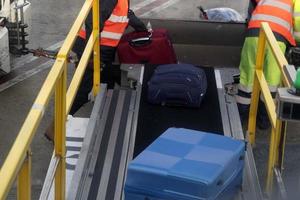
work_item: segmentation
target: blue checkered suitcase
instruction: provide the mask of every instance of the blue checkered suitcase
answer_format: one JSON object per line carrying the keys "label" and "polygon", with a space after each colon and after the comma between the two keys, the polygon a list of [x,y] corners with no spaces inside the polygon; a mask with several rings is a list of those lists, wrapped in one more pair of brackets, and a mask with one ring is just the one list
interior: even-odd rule
{"label": "blue checkered suitcase", "polygon": [[178,128],[170,128],[164,133],[148,147],[129,164],[128,172],[125,187],[125,200],[232,200],[241,186],[245,151],[245,143],[239,140],[235,140],[224,136],[186,129]]}

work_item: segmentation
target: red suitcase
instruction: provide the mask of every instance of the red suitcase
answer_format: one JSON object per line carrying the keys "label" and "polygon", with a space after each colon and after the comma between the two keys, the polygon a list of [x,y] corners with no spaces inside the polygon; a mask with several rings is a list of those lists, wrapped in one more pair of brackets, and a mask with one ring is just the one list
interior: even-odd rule
{"label": "red suitcase", "polygon": [[128,33],[123,35],[117,49],[119,60],[122,63],[135,64],[139,63],[160,64],[168,64],[177,63],[176,55],[174,50],[168,33],[166,29],[154,29],[153,33],[145,32],[134,32]]}

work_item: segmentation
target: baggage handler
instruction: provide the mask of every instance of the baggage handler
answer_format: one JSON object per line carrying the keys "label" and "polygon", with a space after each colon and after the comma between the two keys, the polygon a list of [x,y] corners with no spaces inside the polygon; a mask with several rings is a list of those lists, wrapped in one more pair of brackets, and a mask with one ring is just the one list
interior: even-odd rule
{"label": "baggage handler", "polygon": [[[295,46],[296,44],[293,34],[293,0],[256,0],[256,6],[249,21],[247,33],[241,54],[241,59],[239,67],[240,71],[240,82],[238,88],[238,92],[236,96],[236,99],[241,117],[242,121],[247,120],[249,112],[252,91],[256,58],[256,54],[258,42],[259,30],[262,22],[268,22],[283,53],[284,53],[288,45]],[[276,61],[269,48],[266,49],[264,64],[264,73],[272,95],[274,99],[277,88],[281,81],[281,77],[280,70],[277,66]],[[258,110],[258,116],[257,124],[259,128],[264,129],[269,128],[270,124],[264,104],[260,99]]]}
{"label": "baggage handler", "polygon": [[293,34],[297,44],[297,46],[295,47],[290,48],[287,52],[287,56],[289,64],[293,64],[297,69],[300,67],[300,0],[294,0],[294,10],[293,15],[294,15],[293,19],[294,25],[294,30]]}
{"label": "baggage handler", "polygon": [[[138,19],[135,15],[133,11],[129,9],[129,4],[128,0],[100,0],[100,30],[101,34],[100,34],[101,78],[101,83],[107,83],[109,89],[114,88],[114,83],[120,81],[120,68],[112,65],[115,58],[116,49],[122,36],[126,29],[128,25],[132,26],[136,31],[147,31],[147,29],[143,22]],[[84,103],[88,102],[88,95],[92,88],[93,84],[93,64],[94,63],[90,62],[87,68],[71,109],[69,114],[73,115]],[[87,18],[85,25],[85,30],[83,29],[79,32],[79,37],[74,46],[73,50],[77,55],[80,58],[83,52],[85,46],[86,40],[92,32],[92,13],[90,13]]]}
{"label": "baggage handler", "polygon": [[[101,82],[109,84],[108,85],[109,90],[114,87],[114,83],[119,81],[120,77],[120,69],[112,65],[115,58],[116,49],[122,36],[128,25],[132,26],[137,31],[147,31],[147,29],[143,22],[136,17],[133,11],[129,9],[129,0],[100,0],[100,40]],[[88,102],[88,95],[92,88],[93,84],[93,63],[91,59],[88,65],[80,85],[69,114],[74,115],[81,106]],[[80,59],[82,55],[88,39],[92,31],[92,12],[90,12],[85,22],[84,28],[79,32],[79,36],[76,41],[73,48],[73,52],[76,53],[78,58]],[[47,139],[53,141],[54,135],[54,123],[52,122],[49,126],[44,134]]]}
{"label": "baggage handler", "polygon": [[294,1],[293,18],[293,25],[294,29],[293,32],[294,38],[296,41],[298,47],[300,43],[300,0],[294,0],[293,3]]}

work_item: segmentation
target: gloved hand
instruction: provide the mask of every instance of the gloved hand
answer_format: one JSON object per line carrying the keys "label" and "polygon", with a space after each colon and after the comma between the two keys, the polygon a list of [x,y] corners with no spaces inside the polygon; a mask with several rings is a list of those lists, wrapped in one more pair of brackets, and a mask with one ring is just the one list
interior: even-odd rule
{"label": "gloved hand", "polygon": [[140,32],[147,31],[147,29],[144,23],[136,16],[132,10],[130,10],[128,11],[129,25],[132,26],[135,30],[136,31]]}

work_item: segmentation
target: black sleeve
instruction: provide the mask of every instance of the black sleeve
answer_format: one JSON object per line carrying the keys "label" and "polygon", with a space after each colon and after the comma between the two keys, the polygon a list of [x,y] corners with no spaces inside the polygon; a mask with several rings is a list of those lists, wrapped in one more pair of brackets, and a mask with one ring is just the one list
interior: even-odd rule
{"label": "black sleeve", "polygon": [[[105,21],[109,18],[114,9],[116,5],[118,0],[100,0],[100,33],[103,29]],[[92,31],[92,9],[88,16],[85,22],[86,32],[87,38],[89,37]]]}
{"label": "black sleeve", "polygon": [[252,15],[252,13],[256,7],[257,5],[257,4],[256,0],[252,0],[249,2],[248,13],[247,20],[245,21],[249,22]]}
{"label": "black sleeve", "polygon": [[130,10],[128,11],[129,25],[132,26],[135,30],[136,31],[147,31],[147,29],[144,23],[136,16],[132,10]]}
{"label": "black sleeve", "polygon": [[255,0],[251,0],[252,5],[255,7],[257,6],[257,1]]}
{"label": "black sleeve", "polygon": [[109,18],[112,13],[114,9],[117,4],[118,0],[100,0],[100,6],[101,4],[100,9],[101,9],[100,14],[101,15],[100,18],[100,32],[102,31],[104,26],[104,22]]}

